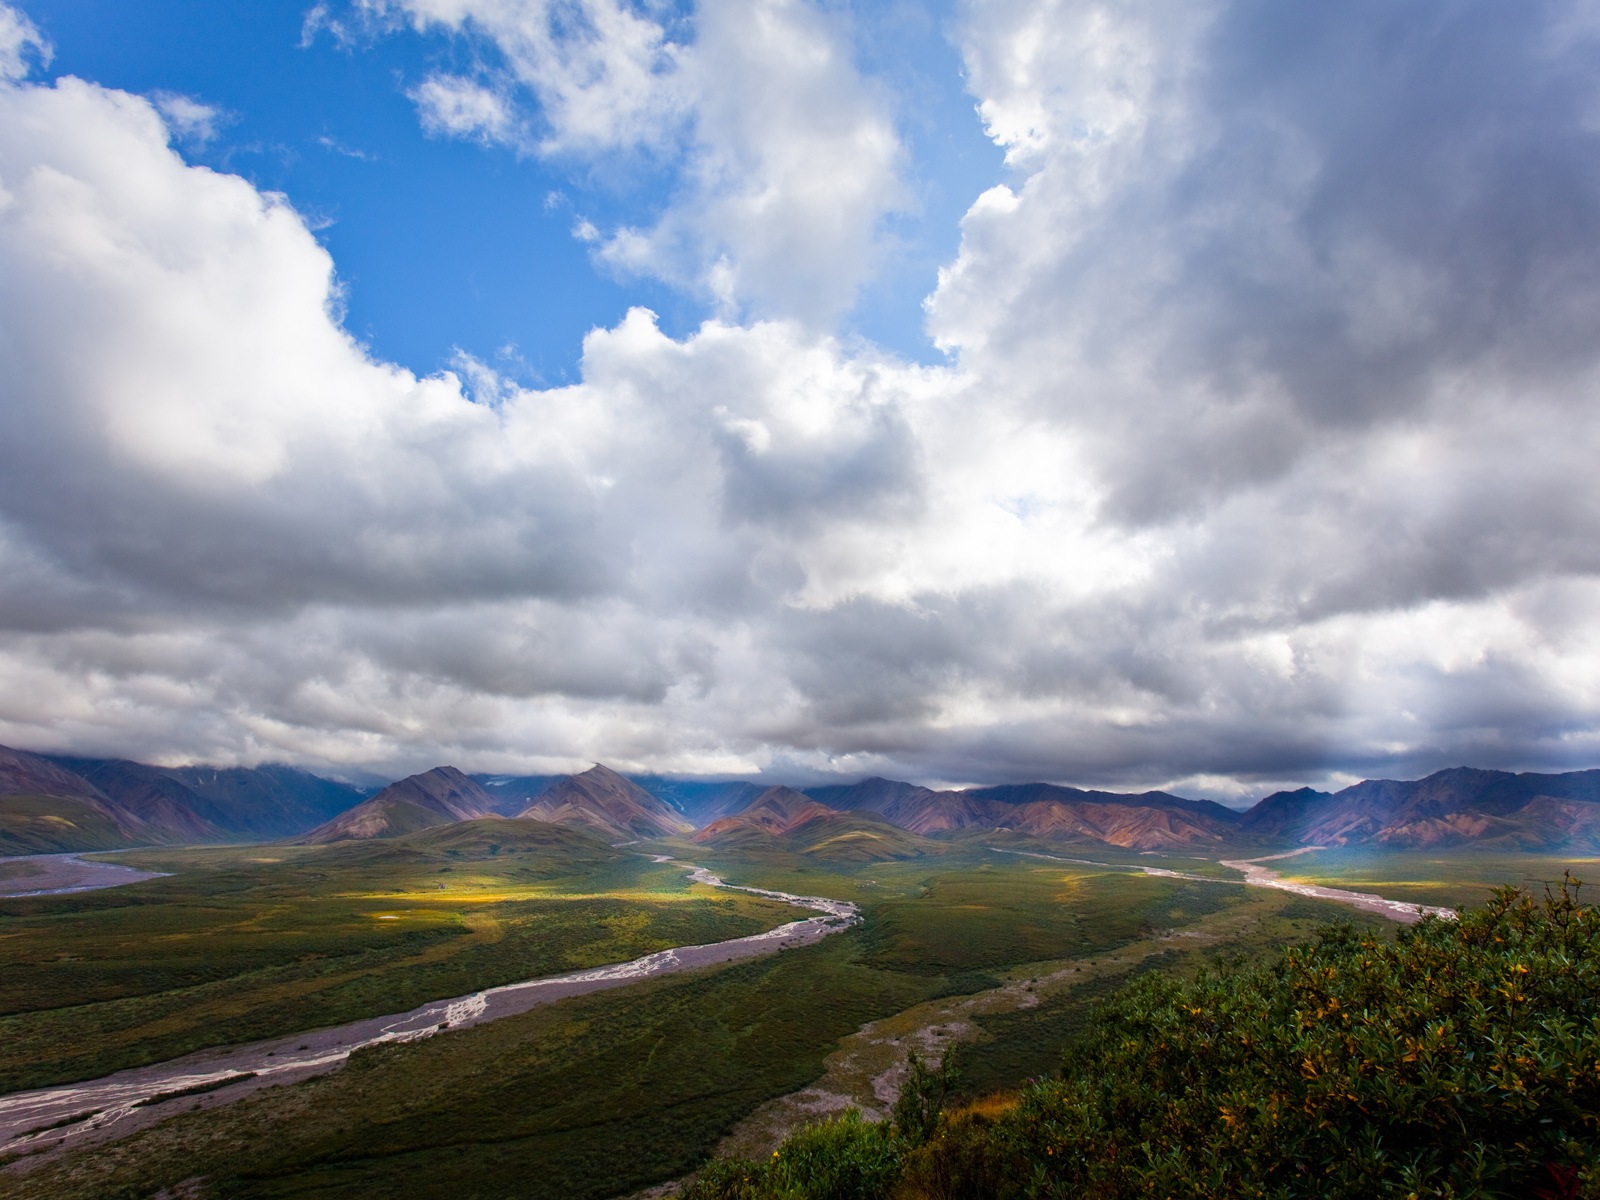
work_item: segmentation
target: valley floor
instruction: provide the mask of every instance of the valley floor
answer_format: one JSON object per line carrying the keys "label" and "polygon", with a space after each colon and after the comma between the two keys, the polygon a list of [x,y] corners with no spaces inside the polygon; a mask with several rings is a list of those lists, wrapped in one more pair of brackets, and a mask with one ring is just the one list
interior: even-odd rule
{"label": "valley floor", "polygon": [[[264,1087],[296,1083],[339,1068],[355,1053],[378,1046],[419,1041],[451,1029],[467,1028],[529,1011],[535,1007],[664,975],[691,971],[810,944],[855,925],[859,919],[854,904],[766,891],[764,897],[822,914],[794,919],[767,931],[708,944],[674,947],[624,962],[558,976],[506,984],[459,997],[429,1002],[407,1013],[375,1017],[250,1045],[213,1050],[79,1084],[0,1096],[0,1154],[36,1154],[111,1140],[164,1120],[169,1113],[158,1105],[203,1095],[198,1105],[209,1108],[240,1099]],[[726,887],[721,880],[693,864],[682,864],[702,886]]]}
{"label": "valley floor", "polygon": [[[1143,971],[1181,971],[1264,953],[1333,919],[1380,920],[1315,898],[1224,883],[1214,864],[1173,862],[1145,875],[1149,857],[1113,864],[1015,859],[977,850],[936,859],[840,865],[787,857],[713,863],[734,882],[849,900],[863,908],[865,926],[783,955],[650,980],[625,989],[578,997],[476,1028],[452,1029],[418,1044],[385,1044],[360,1053],[334,1075],[259,1093],[221,1109],[203,1095],[172,1099],[173,1118],[110,1145],[0,1172],[0,1196],[59,1197],[147,1194],[186,1183],[194,1194],[234,1197],[496,1196],[601,1200],[689,1171],[715,1148],[760,1153],[794,1125],[849,1104],[880,1114],[892,1101],[910,1046],[932,1054],[952,1044],[969,1091],[976,1096],[1051,1072],[1097,1000]],[[424,893],[398,888],[362,911],[368,925]],[[598,863],[591,884],[616,867]]]}

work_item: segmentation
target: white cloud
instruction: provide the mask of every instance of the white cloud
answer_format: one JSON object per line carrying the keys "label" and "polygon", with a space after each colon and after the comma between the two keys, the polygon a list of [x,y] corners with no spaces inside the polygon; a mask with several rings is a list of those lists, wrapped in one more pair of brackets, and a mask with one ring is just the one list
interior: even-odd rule
{"label": "white cloud", "polygon": [[[648,227],[613,229],[598,250],[601,260],[623,273],[656,276],[713,300],[726,315],[787,316],[825,327],[846,310],[878,267],[881,222],[906,204],[903,152],[888,98],[856,70],[845,23],[804,0],[702,0],[685,28],[673,27],[656,9],[613,0],[396,0],[373,9],[381,15],[404,12],[416,26],[476,33],[492,42],[505,66],[485,74],[488,83],[434,75],[412,92],[428,130],[496,141],[550,155],[605,159],[633,151],[676,165],[680,184],[657,221]],[[535,109],[525,126],[509,108],[517,87]]]}
{"label": "white cloud", "polygon": [[[806,320],[716,321],[673,339],[642,309],[585,339],[579,384],[523,390],[464,355],[453,373],[422,379],[373,358],[336,323],[331,261],[294,210],[234,177],[184,165],[150,102],[78,81],[0,87],[0,742],[178,758],[289,758],[400,770],[432,765],[550,768],[594,760],[669,770],[870,771],[953,780],[1029,777],[1249,790],[1256,782],[1423,769],[1453,761],[1529,766],[1591,765],[1600,751],[1600,491],[1592,466],[1600,447],[1600,181],[1590,119],[1597,89],[1578,42],[1548,36],[1563,8],[1471,6],[1439,19],[1351,6],[994,3],[973,7],[959,34],[975,99],[1015,173],[979,196],[927,312],[953,362],[929,369],[823,335]],[[840,228],[817,234],[819,263],[870,227],[899,161],[885,101],[854,73],[831,17],[775,4],[702,9],[692,39],[640,9],[583,8],[628,34],[556,57],[574,130],[599,130],[616,146],[683,137],[693,163],[730,163],[696,191],[723,228],[714,239],[679,213],[614,244],[654,271],[669,249],[737,306],[793,274],[773,308],[803,312],[834,284],[792,269],[778,234],[841,207]],[[650,126],[621,77],[669,76],[686,124]],[[530,6],[432,0],[417,20],[511,22]],[[863,186],[810,170],[861,139]],[[761,147],[760,130],[795,129],[795,147]]]}
{"label": "white cloud", "polygon": [[8,5],[0,3],[0,81],[12,81],[24,79],[30,71],[30,59],[47,65],[53,56],[52,48],[36,27],[23,13]]}
{"label": "white cloud", "polygon": [[[588,339],[581,386],[518,392],[476,361],[462,364],[493,405],[473,404],[452,375],[422,380],[369,358],[332,320],[331,262],[296,213],[237,178],[188,167],[167,146],[164,122],[146,101],[67,78],[55,86],[0,89],[0,185],[11,199],[0,213],[0,369],[10,381],[0,440],[1,674],[39,683],[0,717],[5,736],[37,744],[36,721],[73,735],[85,678],[107,723],[100,738],[149,736],[162,706],[184,715],[169,726],[169,755],[201,729],[273,730],[275,754],[396,752],[436,700],[454,715],[431,736],[463,736],[492,710],[504,735],[507,701],[473,698],[480,688],[567,713],[557,724],[589,742],[617,722],[644,729],[687,669],[713,677],[719,642],[793,585],[797,547],[818,536],[811,510],[871,509],[907,484],[904,453],[879,454],[906,437],[874,367],[788,326],[710,327],[683,343],[666,338],[644,311]],[[773,430],[760,463],[726,433],[728,414]],[[325,677],[344,707],[308,707],[297,698]],[[434,649],[421,658],[391,631],[424,628]],[[482,640],[492,624],[527,628],[498,650]],[[600,658],[628,660],[607,675]]]}
{"label": "white cloud", "polygon": [[546,127],[538,147],[546,152],[607,152],[618,148],[653,147],[672,135],[687,109],[678,91],[677,60],[680,51],[658,19],[623,0],[369,0],[361,6],[370,20],[383,21],[402,14],[419,29],[435,26],[461,32],[471,28],[490,38],[501,51],[509,80],[528,89],[536,101]]}
{"label": "white cloud", "polygon": [[682,53],[682,76],[694,100],[694,125],[683,193],[652,229],[618,231],[601,255],[615,266],[694,286],[736,312],[742,307],[826,325],[848,308],[878,267],[880,222],[907,201],[900,178],[905,156],[886,101],[853,67],[844,31],[798,0],[706,0],[697,13],[697,41]]}
{"label": "white cloud", "polygon": [[194,146],[203,147],[216,137],[219,125],[226,117],[220,110],[188,96],[175,93],[158,91],[152,94],[151,99],[164,118],[169,128],[178,139]]}
{"label": "white cloud", "polygon": [[510,141],[514,136],[516,123],[511,107],[503,95],[468,78],[436,73],[429,76],[408,94],[416,104],[424,129],[431,134],[493,142]]}

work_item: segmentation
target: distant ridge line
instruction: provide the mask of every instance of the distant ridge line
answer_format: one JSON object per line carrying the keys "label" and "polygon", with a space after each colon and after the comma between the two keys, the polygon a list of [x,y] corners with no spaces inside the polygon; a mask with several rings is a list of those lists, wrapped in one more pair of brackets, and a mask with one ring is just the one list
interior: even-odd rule
{"label": "distant ridge line", "polygon": [[[0,854],[279,838],[308,842],[394,836],[464,820],[514,817],[580,826],[617,841],[683,837],[716,827],[714,836],[791,840],[807,824],[822,820],[863,847],[874,837],[898,854],[932,839],[1001,835],[1061,844],[1198,853],[1253,847],[1307,846],[1395,848],[1478,846],[1519,851],[1578,850],[1600,852],[1600,768],[1548,774],[1450,767],[1414,781],[1369,779],[1332,793],[1305,787],[1273,793],[1243,811],[1162,791],[1123,793],[1033,781],[944,791],[882,777],[793,789],[741,780],[704,782],[647,775],[628,777],[600,763],[574,776],[469,775],[448,764],[394,782],[374,795],[296,768],[160,768],[125,760],[40,755],[0,746]],[[806,819],[793,821],[772,816],[776,793],[797,813],[811,803]],[[81,829],[80,846],[61,829]],[[896,842],[889,828],[915,837]]]}

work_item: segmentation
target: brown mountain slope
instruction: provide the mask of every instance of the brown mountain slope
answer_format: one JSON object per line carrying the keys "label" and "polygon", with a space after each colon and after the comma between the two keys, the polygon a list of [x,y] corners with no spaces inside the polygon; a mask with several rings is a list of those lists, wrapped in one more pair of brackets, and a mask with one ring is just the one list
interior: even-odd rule
{"label": "brown mountain slope", "polygon": [[0,745],[0,855],[114,848],[150,841],[143,823],[136,815],[119,808],[102,791],[80,775],[38,755]]}
{"label": "brown mountain slope", "polygon": [[997,827],[1008,828],[1044,839],[1085,843],[1096,843],[1138,850],[1202,849],[1225,844],[1229,831],[1172,808],[1090,803],[1069,804],[1053,800],[1042,800],[1012,807],[1008,813],[996,813]]}
{"label": "brown mountain slope", "polygon": [[841,815],[839,811],[817,801],[805,794],[785,786],[775,786],[762,792],[740,812],[717,819],[696,834],[694,840],[704,843],[736,829],[752,829],[776,837],[786,835],[801,825],[818,817]]}
{"label": "brown mountain slope", "polygon": [[682,835],[692,831],[692,825],[667,804],[609,768],[598,764],[588,771],[556,781],[518,815],[526,818],[589,827],[609,836],[624,839],[647,838]]}
{"label": "brown mountain slope", "polygon": [[49,795],[87,799],[102,804],[108,802],[105,794],[82,776],[41,756],[0,745],[0,794]]}
{"label": "brown mountain slope", "polygon": [[971,827],[992,827],[1010,815],[1009,807],[981,799],[969,791],[933,791],[919,789],[893,800],[877,811],[892,823],[923,836],[952,832]]}
{"label": "brown mountain slope", "polygon": [[802,793],[780,785],[763,791],[744,811],[716,820],[695,834],[695,842],[726,852],[761,855],[790,854],[837,862],[865,862],[916,857],[938,847],[871,812],[844,812],[831,808]]}
{"label": "brown mountain slope", "polygon": [[354,839],[394,837],[435,826],[493,815],[493,801],[479,785],[454,767],[444,766],[398,781],[379,793],[296,839],[299,844],[319,844]]}
{"label": "brown mountain slope", "polygon": [[806,794],[842,807],[875,812],[893,824],[924,837],[975,829],[1015,830],[1039,838],[1149,850],[1221,846],[1233,840],[1238,814],[1206,801],[1192,801],[1161,792],[1126,794],[1082,790],[1047,784],[1006,785],[960,791],[935,791],[898,781],[870,779],[848,787],[812,788]]}
{"label": "brown mountain slope", "polygon": [[125,760],[56,758],[57,764],[80,775],[98,788],[118,810],[133,814],[142,823],[141,840],[159,844],[193,844],[226,840],[226,833],[213,818],[213,806],[181,782],[159,769]]}

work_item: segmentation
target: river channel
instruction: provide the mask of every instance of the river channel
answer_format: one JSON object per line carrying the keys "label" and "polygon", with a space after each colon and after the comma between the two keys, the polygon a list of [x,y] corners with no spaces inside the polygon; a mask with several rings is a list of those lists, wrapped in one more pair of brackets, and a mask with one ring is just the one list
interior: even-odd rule
{"label": "river channel", "polygon": [[[201,1051],[164,1063],[122,1071],[96,1080],[0,1096],[0,1154],[27,1152],[125,1134],[173,1115],[181,1099],[204,1108],[238,1099],[261,1087],[294,1082],[337,1069],[355,1050],[383,1044],[408,1042],[526,1012],[537,1006],[662,975],[745,959],[811,943],[859,923],[859,908],[851,902],[731,885],[702,867],[682,863],[695,882],[783,901],[818,914],[754,935],[709,944],[675,947],[629,961],[561,975],[517,982],[426,1004],[410,1011],[243,1045]],[[666,856],[651,856],[658,862],[674,862]]]}
{"label": "river channel", "polygon": [[1246,860],[1219,860],[1219,865],[1240,872],[1244,879],[1228,879],[1144,865],[1113,864],[1092,860],[992,847],[996,852],[1116,870],[1135,871],[1151,876],[1225,885],[1229,884],[1279,890],[1312,898],[1332,901],[1377,914],[1402,924],[1414,924],[1427,915],[1451,920],[1458,915],[1454,909],[1393,900],[1374,894],[1298,882],[1284,878],[1275,871],[1260,864],[1327,849],[1321,846],[1309,846],[1292,851]]}
{"label": "river channel", "polygon": [[8,857],[0,857],[0,898],[18,898],[66,894],[96,890],[162,877],[165,873],[142,870],[111,863],[85,860],[72,852]]}

